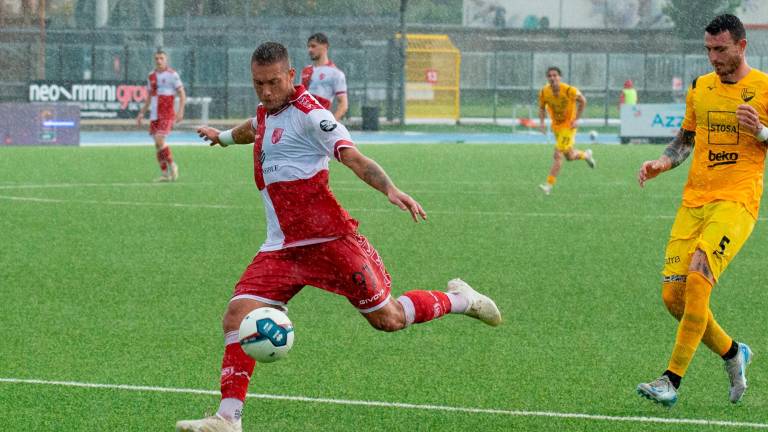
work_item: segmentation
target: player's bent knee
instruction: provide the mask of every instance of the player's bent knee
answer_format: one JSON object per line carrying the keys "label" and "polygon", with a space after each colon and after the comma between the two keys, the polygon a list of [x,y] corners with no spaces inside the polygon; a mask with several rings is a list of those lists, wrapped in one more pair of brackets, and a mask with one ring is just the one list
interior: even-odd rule
{"label": "player's bent knee", "polygon": [[255,309],[262,307],[272,307],[272,306],[258,301],[247,299],[238,299],[229,303],[222,319],[222,326],[225,332],[238,330],[243,319],[248,313]]}
{"label": "player's bent knee", "polygon": [[406,327],[406,323],[405,316],[401,309],[396,308],[391,302],[390,304],[383,308],[374,312],[364,315],[372,327],[378,330],[386,332],[392,332],[400,330]]}
{"label": "player's bent knee", "polygon": [[405,326],[404,320],[400,320],[394,317],[388,317],[383,319],[369,321],[370,323],[375,329],[386,332],[394,332],[403,329]]}
{"label": "player's bent knee", "polygon": [[664,283],[662,289],[662,299],[669,313],[678,320],[681,319],[684,312],[685,305],[683,297],[683,287],[673,283]]}

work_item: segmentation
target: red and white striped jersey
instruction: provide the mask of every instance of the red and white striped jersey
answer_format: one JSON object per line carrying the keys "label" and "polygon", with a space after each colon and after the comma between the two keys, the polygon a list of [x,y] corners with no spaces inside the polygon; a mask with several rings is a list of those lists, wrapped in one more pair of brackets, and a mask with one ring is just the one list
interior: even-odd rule
{"label": "red and white striped jersey", "polygon": [[333,63],[329,61],[327,64],[319,66],[309,65],[302,70],[301,77],[301,83],[322,105],[325,109],[330,109],[334,99],[338,95],[347,93],[347,87],[345,74]]}
{"label": "red and white striped jersey", "polygon": [[149,75],[147,89],[151,98],[150,109],[150,120],[170,120],[175,118],[174,98],[183,85],[177,72],[169,67],[161,71],[153,70]]}
{"label": "red and white striped jersey", "polygon": [[315,98],[301,85],[296,87],[289,104],[277,113],[269,114],[261,103],[257,109],[257,116],[250,121],[255,133],[255,139],[253,151],[255,180],[264,202],[267,226],[267,238],[260,251],[269,251],[324,242],[356,232],[358,224],[340,205],[330,190],[328,168],[330,157],[339,158],[339,149],[354,146],[347,128],[336,121],[331,112],[323,108]]}

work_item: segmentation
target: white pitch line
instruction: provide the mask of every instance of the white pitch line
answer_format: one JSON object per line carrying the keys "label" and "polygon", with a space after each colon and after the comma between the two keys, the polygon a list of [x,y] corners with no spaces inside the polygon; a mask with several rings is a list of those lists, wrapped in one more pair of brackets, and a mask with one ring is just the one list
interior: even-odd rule
{"label": "white pitch line", "polygon": [[[488,211],[428,210],[427,214],[450,215],[491,216],[518,218],[574,218],[597,219],[632,219],[673,220],[676,215],[650,215],[602,214],[579,213],[535,212]],[[148,207],[195,208],[218,209],[255,209],[253,207],[219,204],[197,204],[162,202],[118,201],[78,200],[0,195],[0,200],[6,200],[23,202],[64,204],[68,203],[85,204]],[[346,208],[348,212],[375,213],[390,213],[397,209],[389,208]],[[757,221],[767,221],[767,217],[759,217]]]}
{"label": "white pitch line", "polygon": [[[0,184],[0,189],[12,190],[17,189],[38,189],[61,188],[101,187],[168,187],[167,183],[157,182],[141,182],[139,183],[60,183],[26,184]],[[183,182],[185,183],[174,183],[174,187],[181,185],[187,186],[194,185],[212,185],[217,183],[207,183],[203,182],[193,183]]]}
{"label": "white pitch line", "polygon": [[47,198],[10,196],[4,195],[0,195],[0,199],[6,200],[42,203],[74,203],[85,204],[108,205],[126,206],[147,207],[162,207],[185,208],[200,208],[223,209],[228,209],[247,208],[245,207],[228,205],[208,204],[194,204],[174,203],[152,202],[116,201],[82,200],[74,200]]}
{"label": "white pitch line", "polygon": [[[517,417],[536,417],[576,419],[615,422],[650,423],[693,425],[759,429],[768,429],[768,423],[760,423],[705,419],[669,418],[637,416],[615,416],[594,414],[547,411],[532,411],[480,408],[424,404],[418,404],[362,400],[355,400],[264,394],[248,393],[247,398],[342,405],[407,409],[416,410],[452,412],[475,414],[484,414]],[[67,381],[55,381],[34,379],[0,378],[0,383],[41,385],[148,392],[192,394],[220,396],[220,391],[182,388],[94,383]]]}

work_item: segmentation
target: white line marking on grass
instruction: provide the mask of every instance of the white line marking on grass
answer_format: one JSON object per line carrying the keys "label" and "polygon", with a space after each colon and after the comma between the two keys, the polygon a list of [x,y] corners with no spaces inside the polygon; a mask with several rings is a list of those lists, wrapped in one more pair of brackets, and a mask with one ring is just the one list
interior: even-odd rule
{"label": "white line marking on grass", "polygon": [[25,197],[0,195],[0,199],[7,200],[40,203],[73,203],[86,204],[109,205],[125,206],[148,207],[162,207],[185,208],[199,208],[222,209],[229,209],[246,208],[239,206],[212,204],[186,204],[182,203],[150,202],[118,201],[82,200],[76,200],[32,197]]}
{"label": "white line marking on grass", "polygon": [[[644,215],[575,213],[541,212],[486,211],[429,210],[427,214],[452,215],[487,216],[494,216],[518,218],[575,218],[598,219],[653,219],[670,220],[674,219],[675,215]],[[38,203],[51,203],[64,204],[68,203],[147,207],[197,208],[219,209],[256,209],[254,207],[220,204],[197,204],[162,202],[118,201],[80,200],[0,195],[0,200],[5,200]],[[346,208],[348,212],[373,213],[396,213],[395,208]],[[757,221],[767,221],[767,217],[759,217]]]}
{"label": "white line marking on grass", "polygon": [[[549,411],[530,411],[452,406],[360,400],[355,400],[264,394],[248,393],[246,398],[343,405],[391,408],[476,414],[485,414],[518,417],[540,417],[577,419],[616,422],[650,423],[735,427],[758,429],[768,429],[768,423],[760,423],[705,419],[670,418],[637,416],[616,416],[580,413],[573,413]],[[0,383],[43,385],[148,392],[194,394],[220,396],[220,391],[183,388],[93,383],[66,381],[54,381],[34,379],[0,378]]]}
{"label": "white line marking on grass", "polygon": [[[36,189],[59,188],[104,187],[168,187],[167,183],[155,182],[144,182],[140,183],[59,183],[37,184],[4,184],[0,185],[0,189]],[[212,185],[217,183],[206,183],[202,182],[194,183],[174,183],[174,187],[181,185]]]}

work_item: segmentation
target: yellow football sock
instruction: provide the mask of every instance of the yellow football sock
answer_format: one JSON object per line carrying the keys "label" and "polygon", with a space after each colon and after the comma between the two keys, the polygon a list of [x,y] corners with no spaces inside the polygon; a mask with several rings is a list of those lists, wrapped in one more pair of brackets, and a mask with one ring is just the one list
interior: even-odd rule
{"label": "yellow football sock", "polygon": [[578,151],[577,154],[577,159],[580,160],[584,160],[586,157],[586,152],[584,151]]}
{"label": "yellow football sock", "polygon": [[[724,355],[729,349],[733,340],[720,326],[715,319],[711,310],[712,309],[708,309],[707,326],[701,341],[712,351],[720,356]],[[685,289],[685,283],[679,282],[664,282],[662,285],[662,297],[668,310],[678,321],[682,318],[685,307],[685,301],[684,297]]]}
{"label": "yellow football sock", "polygon": [[679,325],[674,348],[667,369],[683,378],[698,346],[701,342],[707,327],[709,316],[708,307],[712,286],[704,276],[696,272],[688,273],[685,289],[685,306],[683,315]]}
{"label": "yellow football sock", "polygon": [[556,182],[556,177],[549,175],[547,178],[547,184],[552,185],[554,185]]}
{"label": "yellow football sock", "polygon": [[709,317],[707,323],[707,328],[701,341],[711,350],[722,357],[731,347],[733,340],[720,326],[716,321],[710,309],[709,312]]}

